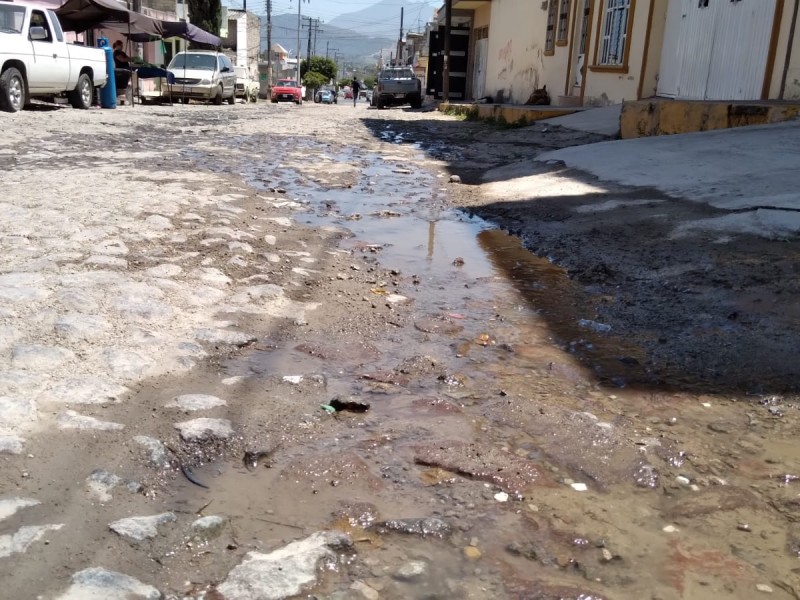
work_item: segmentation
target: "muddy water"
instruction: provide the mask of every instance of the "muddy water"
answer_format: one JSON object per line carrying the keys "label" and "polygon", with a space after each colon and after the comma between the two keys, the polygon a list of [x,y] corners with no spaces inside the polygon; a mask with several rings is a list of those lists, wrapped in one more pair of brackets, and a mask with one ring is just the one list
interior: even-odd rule
{"label": "muddy water", "polygon": [[[411,300],[397,308],[396,328],[378,339],[338,340],[311,336],[265,340],[255,349],[221,364],[225,376],[244,376],[250,388],[275,394],[275,378],[302,377],[300,384],[283,383],[284,401],[308,399],[315,416],[300,433],[265,425],[263,435],[247,439],[249,449],[269,453],[253,470],[237,458],[201,466],[194,471],[208,489],[184,483],[175,502],[231,516],[234,546],[273,545],[319,529],[337,527],[353,533],[357,557],[328,572],[316,597],[361,597],[345,591],[352,581],[365,582],[386,598],[710,598],[797,597],[797,542],[791,526],[798,496],[786,474],[800,473],[800,455],[791,440],[796,410],[789,398],[756,404],[748,400],[630,388],[644,362],[635,340],[618,340],[593,319],[592,306],[604,301],[577,287],[558,267],[525,251],[517,239],[448,208],[441,178],[421,168],[346,148],[335,154],[322,145],[284,139],[285,147],[359,166],[358,182],[350,188],[333,188],[307,181],[300,170],[271,161],[248,167],[249,183],[268,191],[277,185],[305,208],[295,218],[312,226],[342,226],[354,234],[339,246],[393,273],[389,280],[378,279],[364,306],[381,302],[394,289]],[[384,519],[439,517],[451,528],[445,536],[427,537],[382,532],[374,526]],[[327,413],[322,407],[335,397],[353,397],[371,406],[366,413]],[[424,573],[405,578],[396,571],[411,560],[425,563]],[[385,140],[402,144],[402,134],[387,129]],[[214,572],[211,554],[197,563]],[[266,182],[260,177],[273,168],[279,175]]]}

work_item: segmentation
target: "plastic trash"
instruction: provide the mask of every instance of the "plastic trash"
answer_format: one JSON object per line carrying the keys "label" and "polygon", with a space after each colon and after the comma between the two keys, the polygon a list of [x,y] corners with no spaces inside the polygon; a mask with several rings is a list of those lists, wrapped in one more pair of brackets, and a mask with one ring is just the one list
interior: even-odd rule
{"label": "plastic trash", "polygon": [[583,328],[590,329],[597,332],[604,333],[611,331],[612,327],[610,325],[586,319],[581,319],[578,323],[579,326]]}

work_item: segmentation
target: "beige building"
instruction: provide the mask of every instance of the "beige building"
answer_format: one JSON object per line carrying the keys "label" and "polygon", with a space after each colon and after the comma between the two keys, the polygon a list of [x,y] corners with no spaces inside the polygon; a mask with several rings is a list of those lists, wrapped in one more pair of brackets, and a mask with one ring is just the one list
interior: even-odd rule
{"label": "beige building", "polygon": [[598,106],[658,96],[678,99],[725,100],[800,99],[800,42],[797,30],[797,0],[453,0],[453,13],[469,19],[470,39],[467,75],[467,100],[490,96],[498,103],[525,104],[535,88],[546,87],[553,105]]}

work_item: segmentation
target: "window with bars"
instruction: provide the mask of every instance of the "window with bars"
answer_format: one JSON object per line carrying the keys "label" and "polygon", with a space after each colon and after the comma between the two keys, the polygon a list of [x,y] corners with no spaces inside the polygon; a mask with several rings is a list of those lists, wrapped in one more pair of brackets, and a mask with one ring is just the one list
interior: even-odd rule
{"label": "window with bars", "polygon": [[560,0],[549,0],[546,27],[545,53],[550,54],[554,52],[555,45],[556,23],[557,11],[559,7]]}
{"label": "window with bars", "polygon": [[559,6],[557,27],[556,36],[556,43],[562,44],[566,44],[568,40],[569,18],[571,4],[571,0],[560,0]]}
{"label": "window with bars", "polygon": [[628,31],[628,22],[631,4],[631,0],[606,0],[604,14],[600,52],[598,64],[610,66],[622,66],[624,62]]}

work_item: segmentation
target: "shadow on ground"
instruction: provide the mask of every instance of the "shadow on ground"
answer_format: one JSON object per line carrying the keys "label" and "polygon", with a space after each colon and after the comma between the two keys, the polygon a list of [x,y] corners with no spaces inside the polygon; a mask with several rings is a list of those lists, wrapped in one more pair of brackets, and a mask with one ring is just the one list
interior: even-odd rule
{"label": "shadow on ground", "polygon": [[[532,163],[531,159],[545,150],[604,140],[540,123],[530,127],[502,130],[485,123],[420,119],[416,121],[365,119],[366,126],[383,142],[412,143],[459,174],[465,183],[486,185],[455,188],[450,199],[471,214],[486,219],[519,238],[532,255],[499,238],[484,235],[478,241],[496,266],[547,321],[556,341],[578,356],[602,383],[618,387],[629,386],[762,396],[800,390],[800,368],[796,341],[800,332],[800,308],[793,300],[800,289],[800,243],[742,234],[733,237],[692,225],[702,220],[727,215],[727,211],[688,201],[669,198],[653,190],[615,187],[559,166]],[[538,256],[559,267],[567,283],[546,275]]]}

